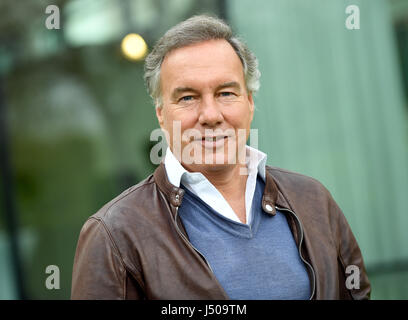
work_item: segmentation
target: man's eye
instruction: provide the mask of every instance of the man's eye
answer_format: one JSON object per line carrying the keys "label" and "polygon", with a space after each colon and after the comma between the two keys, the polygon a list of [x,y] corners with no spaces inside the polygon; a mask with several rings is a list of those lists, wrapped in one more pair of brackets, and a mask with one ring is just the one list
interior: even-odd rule
{"label": "man's eye", "polygon": [[193,96],[185,96],[179,99],[181,100],[178,101],[189,101],[193,100]]}
{"label": "man's eye", "polygon": [[234,94],[231,92],[222,92],[221,91],[220,96],[225,97],[233,96]]}

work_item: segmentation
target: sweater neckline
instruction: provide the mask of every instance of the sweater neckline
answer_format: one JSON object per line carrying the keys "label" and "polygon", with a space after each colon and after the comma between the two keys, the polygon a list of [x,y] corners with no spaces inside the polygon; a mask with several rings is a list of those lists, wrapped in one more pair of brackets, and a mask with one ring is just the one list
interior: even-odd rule
{"label": "sweater neckline", "polygon": [[[183,201],[188,201],[193,207],[197,207],[201,209],[200,212],[193,212],[196,213],[201,213],[205,215],[205,217],[218,227],[227,232],[235,236],[250,239],[256,236],[256,235],[260,222],[261,215],[263,210],[261,205],[263,192],[265,186],[258,174],[257,181],[254,195],[251,208],[252,213],[252,218],[249,224],[246,224],[232,220],[219,213],[206,203],[199,197],[188,190],[183,184],[179,186],[185,190]],[[181,208],[184,207],[182,203]]]}

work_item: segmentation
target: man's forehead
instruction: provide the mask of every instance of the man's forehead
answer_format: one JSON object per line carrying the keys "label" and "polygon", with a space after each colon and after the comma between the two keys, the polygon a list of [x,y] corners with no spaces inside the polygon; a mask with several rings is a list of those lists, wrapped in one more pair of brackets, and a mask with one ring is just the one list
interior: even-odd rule
{"label": "man's forehead", "polygon": [[223,39],[209,39],[211,40],[206,40],[193,43],[170,50],[164,57],[164,61],[171,57],[174,59],[175,56],[179,56],[192,55],[199,53],[199,52],[207,49],[210,50],[215,50],[219,51],[222,50],[223,54],[234,53],[235,51],[231,45],[227,40]]}
{"label": "man's forehead", "polygon": [[166,54],[162,64],[162,70],[167,67],[175,67],[178,69],[194,68],[201,69],[216,66],[220,68],[223,67],[229,67],[241,69],[242,67],[242,63],[239,57],[231,45],[225,39],[218,39],[216,40],[210,40],[175,49]]}
{"label": "man's forehead", "polygon": [[228,83],[236,82],[238,84],[244,80],[243,69],[241,61],[236,53],[229,43],[225,40],[211,40],[176,49],[168,54],[162,64],[161,76],[162,84],[166,87],[170,85],[173,89],[179,87],[191,87],[202,86],[203,84],[215,87]]}

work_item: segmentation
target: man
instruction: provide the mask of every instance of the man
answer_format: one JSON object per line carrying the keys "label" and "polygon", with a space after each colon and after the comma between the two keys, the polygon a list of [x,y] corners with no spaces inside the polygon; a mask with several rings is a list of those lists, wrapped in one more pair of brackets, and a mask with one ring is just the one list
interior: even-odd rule
{"label": "man", "polygon": [[[106,205],[87,220],[80,233],[74,264],[72,287],[72,299],[368,299],[370,294],[370,288],[360,250],[344,216],[328,191],[317,180],[285,170],[266,166],[266,155],[257,149],[245,146],[254,112],[253,95],[259,87],[259,74],[256,58],[243,43],[233,36],[229,27],[222,20],[206,16],[195,16],[170,29],[158,42],[145,61],[145,78],[149,92],[154,100],[159,124],[167,136],[168,148],[164,160],[151,176],[126,191]],[[349,265],[357,274],[354,280],[346,283]]]}

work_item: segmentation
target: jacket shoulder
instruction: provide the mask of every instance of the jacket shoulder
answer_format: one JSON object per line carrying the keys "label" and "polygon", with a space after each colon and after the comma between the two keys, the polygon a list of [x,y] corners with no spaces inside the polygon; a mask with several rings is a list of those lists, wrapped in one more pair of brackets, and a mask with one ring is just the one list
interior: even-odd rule
{"label": "jacket shoulder", "polygon": [[314,178],[306,175],[278,167],[266,166],[266,170],[273,178],[281,190],[282,189],[295,191],[297,190],[303,192],[317,192],[330,193],[327,189],[321,182]]}
{"label": "jacket shoulder", "polygon": [[136,214],[143,206],[146,201],[151,198],[156,188],[153,173],[146,178],[135,185],[125,190],[120,194],[100,208],[97,212],[90,216],[88,219],[95,219],[103,221],[107,225],[112,225],[123,219],[117,219],[120,217],[124,218],[124,216]]}
{"label": "jacket shoulder", "polygon": [[[144,180],[122,192],[122,193],[107,203],[95,213],[88,218],[81,230],[80,235],[83,239],[83,242],[94,243],[96,248],[103,248],[107,246],[114,248],[126,268],[134,274],[140,273],[140,258],[137,252],[139,248],[142,248],[144,243],[153,236],[164,229],[165,222],[161,219],[164,214],[161,210],[156,210],[162,203],[162,197],[152,174]],[[90,227],[97,231],[93,234],[86,232]]]}

